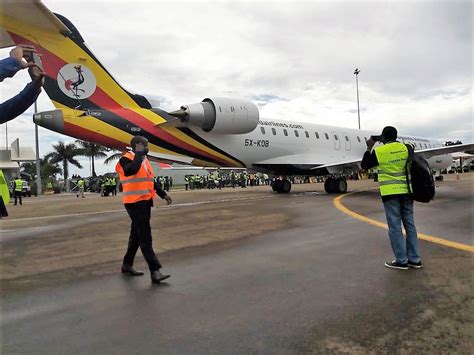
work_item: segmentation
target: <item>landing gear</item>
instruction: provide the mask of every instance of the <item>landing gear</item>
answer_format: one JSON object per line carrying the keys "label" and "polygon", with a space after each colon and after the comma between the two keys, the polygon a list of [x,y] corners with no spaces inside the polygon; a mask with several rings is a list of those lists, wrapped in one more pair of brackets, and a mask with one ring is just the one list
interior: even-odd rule
{"label": "landing gear", "polygon": [[330,177],[325,181],[324,186],[325,190],[328,194],[335,193],[346,193],[347,191],[347,182],[344,177],[336,178]]}
{"label": "landing gear", "polygon": [[273,181],[272,186],[273,191],[280,193],[289,193],[291,190],[291,183],[289,180],[285,179],[281,180],[277,179]]}

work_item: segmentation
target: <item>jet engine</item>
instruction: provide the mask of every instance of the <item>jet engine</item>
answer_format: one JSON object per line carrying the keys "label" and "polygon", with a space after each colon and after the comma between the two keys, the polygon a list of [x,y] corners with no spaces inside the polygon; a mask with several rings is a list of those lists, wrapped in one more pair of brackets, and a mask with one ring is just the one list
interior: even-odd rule
{"label": "jet engine", "polygon": [[202,102],[189,105],[182,106],[181,109],[170,113],[173,116],[181,120],[184,124],[201,128],[206,132],[225,134],[243,134],[251,132],[257,127],[259,119],[259,112],[257,106],[250,102],[238,99],[220,98],[205,98]]}

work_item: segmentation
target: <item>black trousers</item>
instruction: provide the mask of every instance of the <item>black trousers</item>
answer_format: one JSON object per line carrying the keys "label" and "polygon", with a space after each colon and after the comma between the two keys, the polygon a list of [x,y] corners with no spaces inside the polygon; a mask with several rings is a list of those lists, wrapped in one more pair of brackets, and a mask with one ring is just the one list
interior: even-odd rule
{"label": "black trousers", "polygon": [[131,219],[131,228],[128,245],[128,248],[123,260],[123,264],[132,266],[139,246],[143,255],[148,264],[150,272],[152,272],[160,269],[161,265],[154,252],[152,245],[152,239],[150,221],[151,208],[153,205],[153,200],[149,200],[128,204],[124,204],[127,211]]}
{"label": "black trousers", "polygon": [[19,199],[20,206],[22,203],[22,192],[20,191],[15,191],[13,192],[14,198],[14,205],[17,205],[17,199]]}
{"label": "black trousers", "polygon": [[7,217],[8,215],[8,213],[5,205],[3,199],[4,198],[0,196],[0,217]]}

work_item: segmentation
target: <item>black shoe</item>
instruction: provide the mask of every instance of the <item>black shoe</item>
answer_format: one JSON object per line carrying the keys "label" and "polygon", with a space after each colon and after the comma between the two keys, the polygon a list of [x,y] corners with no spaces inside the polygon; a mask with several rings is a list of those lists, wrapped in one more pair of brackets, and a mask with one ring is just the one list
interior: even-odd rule
{"label": "black shoe", "polygon": [[399,263],[394,260],[394,261],[385,263],[385,267],[394,269],[407,270],[408,270],[408,264],[406,263]]}
{"label": "black shoe", "polygon": [[170,277],[170,275],[165,275],[163,274],[158,270],[151,272],[151,279],[152,283],[159,283],[164,280]]}
{"label": "black shoe", "polygon": [[144,272],[136,269],[132,266],[128,265],[122,265],[121,270],[122,273],[131,275],[132,276],[140,276],[144,275]]}
{"label": "black shoe", "polygon": [[407,266],[408,264],[408,267],[416,269],[419,269],[423,267],[423,265],[421,261],[418,262],[414,262],[408,261]]}

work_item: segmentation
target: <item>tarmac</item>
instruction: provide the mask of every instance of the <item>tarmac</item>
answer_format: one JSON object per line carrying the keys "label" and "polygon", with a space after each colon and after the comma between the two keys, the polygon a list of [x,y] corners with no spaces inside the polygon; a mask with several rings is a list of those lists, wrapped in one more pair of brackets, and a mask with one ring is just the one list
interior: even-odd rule
{"label": "tarmac", "polygon": [[[400,353],[471,353],[473,348],[473,198],[474,174],[461,174],[461,180],[450,174],[438,186],[435,200],[428,204],[415,204],[415,215],[424,269],[403,271],[387,269],[382,264],[393,259],[384,223],[385,218],[376,183],[369,181],[349,181],[349,190],[355,193],[338,196],[324,193],[322,184],[294,185],[290,194],[276,194],[267,186],[218,190],[172,191],[173,205],[167,206],[158,199],[152,214],[152,228],[155,249],[170,279],[159,285],[151,285],[148,270],[143,277],[125,277],[118,272],[127,243],[130,222],[119,198],[88,194],[82,199],[70,194],[25,198],[23,206],[8,206],[10,217],[2,220],[1,293],[2,297],[1,354],[63,354],[122,354],[141,353],[179,354],[266,353],[270,354],[323,353]],[[139,250],[135,266],[147,270]]]}

